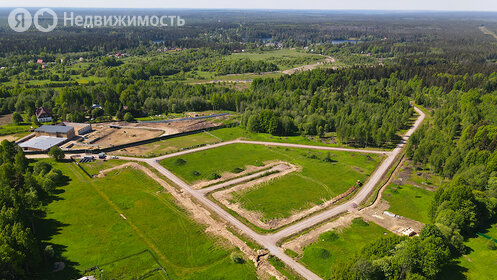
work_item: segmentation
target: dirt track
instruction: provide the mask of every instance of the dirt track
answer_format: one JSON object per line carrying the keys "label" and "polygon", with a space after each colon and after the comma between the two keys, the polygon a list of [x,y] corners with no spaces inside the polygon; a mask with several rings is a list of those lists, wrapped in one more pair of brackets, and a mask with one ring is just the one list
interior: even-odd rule
{"label": "dirt track", "polygon": [[[222,143],[169,155],[146,161],[153,167],[167,177],[174,183],[189,193],[208,208],[233,225],[260,244],[302,276],[307,279],[317,280],[321,278],[299,263],[284,253],[282,249],[276,245],[277,241],[285,237],[290,236],[329,219],[342,213],[354,210],[359,204],[365,200],[374,188],[388,171],[394,161],[401,153],[409,138],[419,127],[425,118],[425,114],[422,111],[415,107],[416,112],[420,115],[413,126],[406,132],[401,141],[392,152],[361,150],[325,147],[313,147],[317,149],[342,150],[369,153],[380,153],[387,154],[388,156],[351,201],[303,220],[276,233],[268,235],[262,235],[255,232],[216,204],[204,196],[204,194],[195,190],[179,178],[163,167],[158,163],[161,159],[211,148],[218,146],[226,145],[226,143]],[[314,146],[279,143],[269,143],[250,141],[232,141],[234,142],[254,144],[290,146],[300,148],[309,148]]]}
{"label": "dirt track", "polygon": [[226,229],[226,224],[219,222],[212,218],[210,212],[203,208],[203,207],[192,201],[191,197],[176,189],[160,178],[149,169],[135,162],[129,162],[124,164],[101,171],[99,173],[97,177],[101,177],[106,176],[107,173],[126,168],[134,168],[140,170],[157,182],[166,190],[173,195],[176,200],[191,213],[196,221],[207,226],[206,232],[222,237],[233,245],[237,247],[255,263],[258,269],[258,273],[266,273],[279,279],[284,279],[284,277],[275,269],[264,260],[258,260],[257,254],[240,239]]}
{"label": "dirt track", "polygon": [[[323,222],[340,214],[352,211],[355,212],[357,207],[365,200],[388,171],[395,160],[401,153],[409,138],[419,127],[425,118],[425,114],[417,108],[413,107],[419,116],[413,126],[406,132],[401,141],[392,152],[329,147],[267,142],[237,140],[215,144],[203,147],[171,154],[151,159],[145,159],[126,157],[120,159],[146,162],[188,194],[207,208],[267,249],[287,265],[306,279],[319,280],[321,278],[305,267],[284,253],[283,249],[276,245],[278,241],[284,238],[300,232],[315,225]],[[388,156],[370,177],[368,181],[363,185],[355,197],[351,200],[334,208],[322,212],[304,219],[301,221],[273,234],[264,235],[257,233],[212,201],[206,197],[204,193],[193,188],[164,167],[160,165],[159,160],[231,144],[240,143],[276,146],[328,150],[383,154]]]}

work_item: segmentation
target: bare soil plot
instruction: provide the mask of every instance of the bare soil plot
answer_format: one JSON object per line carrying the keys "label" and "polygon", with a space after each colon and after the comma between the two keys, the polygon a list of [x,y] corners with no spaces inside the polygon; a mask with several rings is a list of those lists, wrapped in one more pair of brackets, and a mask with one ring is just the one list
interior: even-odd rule
{"label": "bare soil plot", "polygon": [[[398,213],[386,214],[386,212],[391,213],[389,210],[390,206],[388,203],[382,200],[376,207],[372,208],[367,208],[359,212],[359,215],[364,219],[375,223],[387,229],[392,232],[396,231],[400,228],[412,228],[417,234],[423,228],[424,224],[418,221],[414,220],[398,215],[392,216],[392,214],[396,214]],[[395,233],[399,234],[398,232]]]}
{"label": "bare soil plot", "polygon": [[5,136],[0,136],[0,142],[4,140],[10,141],[11,142],[16,140],[20,138],[21,137],[18,137],[14,135],[7,135]]}
{"label": "bare soil plot", "polygon": [[9,114],[5,115],[0,115],[0,125],[4,125],[9,124],[12,122],[12,115],[14,114]]}
{"label": "bare soil plot", "polygon": [[163,132],[158,130],[123,128],[119,129],[107,127],[100,130],[94,136],[99,139],[92,143],[104,147],[110,147],[129,143],[138,141],[145,140],[157,137],[163,134]]}

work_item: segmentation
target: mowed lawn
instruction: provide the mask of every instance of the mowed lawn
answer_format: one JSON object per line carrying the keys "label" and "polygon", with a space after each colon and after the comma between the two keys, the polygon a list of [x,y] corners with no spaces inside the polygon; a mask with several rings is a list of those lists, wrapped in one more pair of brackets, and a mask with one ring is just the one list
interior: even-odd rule
{"label": "mowed lawn", "polygon": [[[379,155],[331,151],[326,151],[277,147],[268,147],[260,145],[242,144],[229,145],[167,159],[161,162],[161,164],[188,182],[193,183],[197,181],[213,178],[213,174],[220,175],[224,172],[231,171],[235,168],[243,168],[248,165],[262,166],[264,162],[278,160],[288,162],[302,167],[301,171],[292,173],[248,190],[234,193],[235,199],[240,202],[248,210],[261,211],[264,215],[264,219],[269,219],[289,216],[294,211],[305,209],[337,196],[356,184],[357,180],[364,182],[377,165],[381,159]],[[332,162],[327,162],[323,160],[329,152]]]}
{"label": "mowed lawn", "polygon": [[[167,271],[171,279],[256,279],[255,268],[250,262],[243,264],[236,264],[231,261],[230,254],[236,249],[217,238],[204,233],[204,227],[192,220],[187,212],[176,204],[173,197],[158,184],[141,171],[130,168],[113,171],[105,177],[92,179],[83,174],[81,170],[71,163],[55,163],[56,168],[61,169],[70,180],[56,199],[46,206],[47,215],[39,224],[37,233],[48,243],[53,245],[57,253],[61,253],[68,267],[62,271],[54,274],[50,274],[45,278],[54,279],[74,279],[86,269],[97,265],[101,265],[143,250],[149,249]],[[105,279],[127,279],[144,275],[157,266],[150,255],[144,254],[102,267]],[[166,279],[162,273],[154,272],[151,279]]]}
{"label": "mowed lawn", "polygon": [[400,185],[390,184],[384,192],[383,197],[390,205],[389,211],[402,216],[425,223],[430,223],[429,211],[435,192],[433,192],[407,184],[399,186]]}
{"label": "mowed lawn", "polygon": [[[479,236],[468,240],[463,244],[470,248],[470,253],[457,259],[456,263],[444,270],[440,279],[449,280],[457,280],[461,279],[476,280],[494,280],[497,276],[497,250],[492,250],[488,248],[489,240],[481,236]],[[497,239],[497,224],[491,226],[484,234],[494,239]]]}
{"label": "mowed lawn", "polygon": [[360,251],[366,245],[372,241],[385,234],[392,235],[389,231],[373,223],[368,223],[359,218],[355,218],[352,223],[351,226],[338,231],[329,231],[320,235],[318,241],[305,247],[303,255],[300,261],[308,268],[325,279],[329,279],[330,275],[331,267],[346,261]]}
{"label": "mowed lawn", "polygon": [[128,148],[114,152],[111,154],[131,156],[148,157],[154,157],[179,151],[184,149],[196,147],[202,145],[213,144],[221,141],[220,139],[206,132],[201,133],[168,139],[152,143],[139,146],[133,147]]}

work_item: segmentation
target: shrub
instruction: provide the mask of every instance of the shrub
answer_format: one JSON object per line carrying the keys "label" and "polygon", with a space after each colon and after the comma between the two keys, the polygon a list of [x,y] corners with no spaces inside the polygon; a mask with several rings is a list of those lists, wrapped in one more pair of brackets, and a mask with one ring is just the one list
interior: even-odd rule
{"label": "shrub", "polygon": [[48,178],[44,179],[42,185],[43,190],[47,193],[51,193],[56,190],[56,185],[54,181]]}
{"label": "shrub", "polygon": [[232,172],[233,173],[240,173],[244,171],[246,169],[243,168],[237,167],[233,169]]}
{"label": "shrub", "polygon": [[57,161],[62,161],[60,160],[64,159],[64,152],[60,147],[54,146],[49,150],[48,155],[55,159]]}
{"label": "shrub", "polygon": [[321,233],[320,240],[327,242],[331,242],[339,239],[339,235],[334,231],[329,231],[322,234]]}
{"label": "shrub", "polygon": [[491,250],[497,250],[497,245],[493,240],[489,240],[487,244],[487,248]]}
{"label": "shrub", "polygon": [[220,175],[216,173],[212,173],[209,177],[208,179],[211,180],[215,180],[221,178],[221,177]]}
{"label": "shrub", "polygon": [[242,254],[238,252],[234,252],[231,254],[231,258],[234,263],[242,264],[245,263],[245,259],[244,261]]}
{"label": "shrub", "polygon": [[54,258],[55,254],[55,252],[52,246],[53,245],[47,245],[44,249],[44,254],[46,258],[50,260]]}
{"label": "shrub", "polygon": [[17,112],[15,112],[12,117],[12,119],[14,123],[14,124],[18,125],[22,123],[23,121],[23,119],[21,115]]}
{"label": "shrub", "polygon": [[52,167],[49,163],[41,161],[37,162],[36,162],[33,169],[33,174],[36,175],[43,175],[48,173],[52,168]]}
{"label": "shrub", "polygon": [[362,219],[360,218],[356,218],[352,220],[352,224],[360,226],[369,226],[369,224]]}
{"label": "shrub", "polygon": [[132,122],[134,121],[134,117],[133,116],[130,112],[126,112],[124,115],[123,120],[127,122]]}
{"label": "shrub", "polygon": [[201,173],[196,170],[194,170],[191,172],[192,176],[196,176],[197,177],[201,175]]}
{"label": "shrub", "polygon": [[331,254],[327,249],[321,248],[320,247],[318,254],[318,256],[322,259],[326,259],[330,257],[331,255]]}
{"label": "shrub", "polygon": [[175,165],[181,166],[186,164],[187,162],[187,161],[181,158],[177,158],[179,159],[176,159],[175,163],[177,164]]}
{"label": "shrub", "polygon": [[46,178],[52,180],[54,183],[59,184],[62,182],[63,176],[62,172],[60,170],[56,169],[52,169],[46,176]]}

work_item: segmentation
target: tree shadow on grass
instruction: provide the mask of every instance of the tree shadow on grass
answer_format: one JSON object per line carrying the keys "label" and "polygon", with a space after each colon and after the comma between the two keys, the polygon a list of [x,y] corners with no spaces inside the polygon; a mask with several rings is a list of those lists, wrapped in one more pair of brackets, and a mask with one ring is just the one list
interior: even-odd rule
{"label": "tree shadow on grass", "polygon": [[443,267],[442,272],[438,275],[437,279],[444,280],[463,280],[467,279],[466,275],[464,273],[468,271],[468,269],[459,265],[459,261],[453,260],[448,264]]}
{"label": "tree shadow on grass", "polygon": [[[34,213],[36,218],[33,221],[33,231],[39,241],[40,240],[43,259],[39,271],[33,276],[37,279],[78,279],[81,273],[76,268],[79,263],[70,260],[62,255],[67,251],[67,246],[50,242],[54,236],[58,235],[64,227],[69,226],[69,225],[57,220],[48,218],[44,210],[38,210]],[[64,175],[63,178],[54,192],[42,198],[43,205],[47,205],[56,201],[64,200],[60,195],[65,192],[63,186],[67,186],[70,182],[70,178]],[[54,254],[52,258],[47,256],[42,252],[49,244],[53,249]],[[53,272],[55,262],[63,262],[65,266],[61,271]]]}
{"label": "tree shadow on grass", "polygon": [[[75,267],[80,264],[70,260],[62,255],[67,251],[67,246],[50,242],[53,236],[59,234],[63,227],[69,226],[55,219],[48,219],[43,217],[33,221],[36,236],[41,241],[41,245],[43,260],[40,269],[36,278],[39,279],[77,279],[80,273]],[[48,245],[52,246],[54,253],[53,257],[44,256],[43,249]],[[63,270],[57,272],[53,272],[55,262],[63,262],[65,266]]]}

